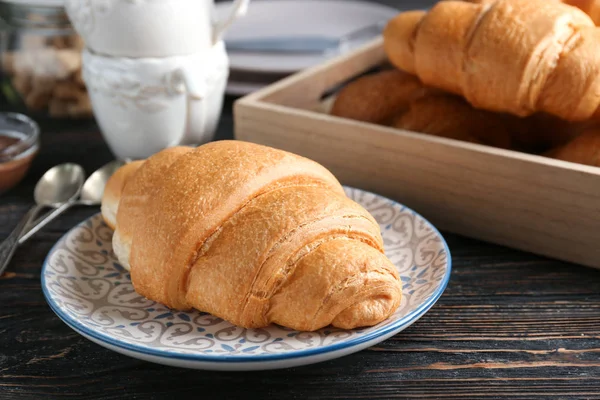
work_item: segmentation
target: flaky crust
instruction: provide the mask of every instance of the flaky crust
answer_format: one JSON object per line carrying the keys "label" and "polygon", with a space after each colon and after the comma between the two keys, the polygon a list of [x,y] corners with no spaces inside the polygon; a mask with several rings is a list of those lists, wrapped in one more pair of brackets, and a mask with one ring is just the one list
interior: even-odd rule
{"label": "flaky crust", "polygon": [[[551,115],[538,113],[528,117],[519,117],[505,113],[498,113],[474,108],[461,97],[424,86],[414,77],[402,71],[383,71],[359,79],[347,84],[336,99],[332,114],[355,120],[392,126],[401,129],[501,148],[509,148],[534,153],[540,153],[565,143],[583,131],[591,122],[568,122]],[[389,124],[385,122],[391,115],[392,119]]]}
{"label": "flaky crust", "polygon": [[[147,216],[146,204],[159,188],[159,184],[167,173],[169,166],[180,156],[192,150],[190,147],[179,146],[166,149],[152,156],[144,161],[140,161],[136,173],[140,175],[135,179],[131,179],[127,185],[123,185],[122,195],[120,196],[119,208],[116,215],[119,223],[115,228],[115,232],[113,236],[113,250],[125,268],[130,269],[129,259],[134,235],[134,231],[145,228]],[[125,178],[134,176],[130,175]]]}
{"label": "flaky crust", "polygon": [[596,25],[600,25],[600,4],[599,0],[564,0],[564,3],[574,6],[580,9],[590,16]]}
{"label": "flaky crust", "polygon": [[407,72],[414,73],[424,84],[464,96],[476,108],[525,116],[538,112],[544,112],[572,121],[583,121],[594,116],[600,103],[600,32],[588,15],[579,9],[556,1],[536,0],[497,0],[478,4],[459,1],[445,1],[437,3],[429,12],[416,12],[402,13],[390,21],[384,32],[385,47],[391,62]]}
{"label": "flaky crust", "polygon": [[[177,148],[163,151],[150,158],[125,182],[117,212],[117,232],[112,240],[115,247],[127,247],[126,240],[130,240],[129,250],[116,253],[121,263],[129,265],[134,289],[142,295],[176,309],[199,309],[243,327],[262,327],[274,322],[297,330],[314,330],[331,324],[345,328],[373,325],[389,317],[400,305],[401,285],[395,266],[385,257],[379,226],[370,214],[359,205],[346,197],[340,184],[330,172],[315,162],[283,151],[240,141],[219,141],[195,149]],[[316,286],[294,286],[292,282],[319,282]]]}
{"label": "flaky crust", "polygon": [[355,120],[385,125],[391,124],[396,116],[407,109],[410,100],[423,96],[427,90],[416,77],[400,70],[392,69],[365,76],[345,86],[337,95],[331,110],[332,115]]}
{"label": "flaky crust", "polygon": [[411,102],[407,111],[400,115],[394,122],[395,127],[408,130],[427,133],[432,135],[492,146],[500,148],[511,148],[513,134],[525,127],[526,123],[510,116],[475,109],[461,98],[457,96],[446,94],[440,94],[423,97]]}
{"label": "flaky crust", "polygon": [[592,128],[582,133],[567,143],[551,150],[545,154],[546,156],[565,161],[586,165],[600,167],[600,129],[596,128]]}
{"label": "flaky crust", "polygon": [[[590,16],[590,17],[596,25],[600,25],[600,0],[546,0],[549,1],[554,1],[561,2],[568,5],[578,8]],[[481,4],[492,3],[497,0],[462,0],[465,1]]]}
{"label": "flaky crust", "polygon": [[116,227],[119,198],[120,199],[126,182],[129,180],[130,176],[137,172],[137,171],[144,162],[142,161],[134,161],[123,166],[116,171],[106,185],[101,203],[101,214],[105,222],[113,231]]}

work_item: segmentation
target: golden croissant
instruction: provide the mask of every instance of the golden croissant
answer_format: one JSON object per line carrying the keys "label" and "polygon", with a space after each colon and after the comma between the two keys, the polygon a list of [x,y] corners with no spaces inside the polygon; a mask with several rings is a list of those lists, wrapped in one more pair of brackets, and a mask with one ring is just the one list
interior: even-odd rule
{"label": "golden croissant", "polygon": [[572,121],[581,121],[597,116],[600,103],[600,28],[596,28],[591,18],[581,10],[557,1],[537,0],[499,0],[474,3],[459,1],[441,1],[428,11],[413,11],[401,13],[389,22],[384,31],[384,42],[387,55],[394,65],[417,76],[424,84],[464,96],[473,107],[525,116],[538,112],[544,112]]}
{"label": "golden croissant", "polygon": [[563,0],[564,3],[574,6],[580,9],[590,16],[597,26],[600,22],[600,5],[598,0]]}
{"label": "golden croissant", "polygon": [[258,328],[274,323],[297,330],[311,331],[330,325],[346,329],[374,325],[386,319],[398,308],[401,298],[401,283],[396,268],[385,255],[379,225],[365,209],[347,197],[340,184],[330,172],[318,163],[284,151],[240,141],[218,141],[195,148],[175,147],[163,150],[147,159],[125,165],[113,175],[107,185],[102,203],[102,215],[107,224],[114,229],[113,249],[121,264],[130,271],[134,289],[141,295],[175,309],[196,309],[210,313],[241,327]]}
{"label": "golden croissant", "polygon": [[598,167],[600,167],[600,131],[596,128],[592,128],[585,131],[567,143],[557,147],[545,153],[544,155],[561,160]]}
{"label": "golden croissant", "polygon": [[[589,15],[597,26],[600,22],[600,0],[546,0],[549,1],[560,1],[571,6],[577,7]],[[497,0],[465,0],[475,3],[491,3]]]}
{"label": "golden croissant", "polygon": [[402,71],[393,69],[367,75],[349,83],[337,94],[331,110],[332,115],[355,120],[391,126],[398,128],[432,135],[499,147],[537,153],[542,152],[566,143],[580,133],[590,125],[590,121],[582,122],[568,122],[551,115],[538,113],[524,118],[504,113],[497,113],[474,108],[461,97],[422,85],[417,78]]}

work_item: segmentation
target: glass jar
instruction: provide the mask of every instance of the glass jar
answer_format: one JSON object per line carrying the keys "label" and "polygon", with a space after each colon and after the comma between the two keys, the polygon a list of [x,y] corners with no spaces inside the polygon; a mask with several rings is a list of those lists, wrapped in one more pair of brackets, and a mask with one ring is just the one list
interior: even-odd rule
{"label": "glass jar", "polygon": [[27,114],[31,116],[49,116],[53,118],[86,118],[92,116],[92,109],[81,74],[81,51],[84,47],[82,39],[74,31],[64,10],[62,0],[0,0],[0,24],[1,92],[2,102],[8,104],[10,110]]}

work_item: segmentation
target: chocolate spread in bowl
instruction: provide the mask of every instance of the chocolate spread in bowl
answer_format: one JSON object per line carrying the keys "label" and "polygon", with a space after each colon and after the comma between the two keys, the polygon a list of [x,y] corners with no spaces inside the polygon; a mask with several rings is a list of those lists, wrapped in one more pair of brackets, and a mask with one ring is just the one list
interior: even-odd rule
{"label": "chocolate spread in bowl", "polygon": [[20,182],[28,170],[35,155],[38,149],[37,144],[28,148],[17,151],[17,145],[24,140],[24,135],[17,132],[0,130],[0,194],[5,192],[13,187]]}

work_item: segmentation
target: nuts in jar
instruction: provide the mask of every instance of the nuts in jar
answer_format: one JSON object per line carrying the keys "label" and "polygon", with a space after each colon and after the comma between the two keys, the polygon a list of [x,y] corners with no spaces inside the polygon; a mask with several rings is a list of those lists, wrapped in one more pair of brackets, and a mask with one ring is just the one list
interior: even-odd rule
{"label": "nuts in jar", "polygon": [[70,118],[91,117],[92,109],[81,74],[81,51],[84,46],[83,41],[72,29],[61,6],[38,5],[27,6],[20,3],[12,4],[1,3],[0,16],[5,22],[5,41],[1,61],[4,95],[10,104],[21,107],[33,114],[45,113],[54,118]]}

